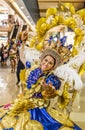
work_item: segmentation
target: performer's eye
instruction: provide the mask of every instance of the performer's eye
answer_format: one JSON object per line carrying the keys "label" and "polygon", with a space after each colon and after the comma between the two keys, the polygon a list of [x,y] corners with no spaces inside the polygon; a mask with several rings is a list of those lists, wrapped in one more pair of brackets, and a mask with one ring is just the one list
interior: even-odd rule
{"label": "performer's eye", "polygon": [[45,59],[45,63],[46,62],[49,60]]}

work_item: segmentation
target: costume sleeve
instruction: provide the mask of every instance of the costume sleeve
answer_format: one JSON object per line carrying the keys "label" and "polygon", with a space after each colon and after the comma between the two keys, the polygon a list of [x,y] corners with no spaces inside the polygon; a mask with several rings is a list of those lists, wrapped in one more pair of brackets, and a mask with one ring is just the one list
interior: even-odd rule
{"label": "costume sleeve", "polygon": [[46,84],[52,83],[52,84],[55,88],[56,90],[60,88],[61,84],[61,82],[58,77],[53,74],[49,75],[46,79]]}

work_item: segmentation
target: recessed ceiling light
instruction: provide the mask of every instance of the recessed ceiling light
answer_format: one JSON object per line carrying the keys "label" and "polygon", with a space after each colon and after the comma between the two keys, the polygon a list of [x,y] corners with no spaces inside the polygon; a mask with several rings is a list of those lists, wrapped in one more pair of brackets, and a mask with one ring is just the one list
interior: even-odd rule
{"label": "recessed ceiling light", "polygon": [[26,17],[29,18],[29,16]]}
{"label": "recessed ceiling light", "polygon": [[22,5],[21,7],[22,11],[24,8]]}

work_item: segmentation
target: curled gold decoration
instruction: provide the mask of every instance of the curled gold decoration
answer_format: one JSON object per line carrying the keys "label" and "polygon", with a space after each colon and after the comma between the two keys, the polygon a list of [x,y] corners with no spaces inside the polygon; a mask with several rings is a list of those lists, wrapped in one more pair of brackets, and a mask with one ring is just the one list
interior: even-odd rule
{"label": "curled gold decoration", "polygon": [[39,44],[37,44],[35,48],[38,50],[41,50],[43,46],[43,42],[39,42]]}
{"label": "curled gold decoration", "polygon": [[36,42],[37,42],[37,36],[34,36],[30,41],[30,48],[34,47]]}
{"label": "curled gold decoration", "polygon": [[5,109],[4,110],[2,106],[0,109],[0,118],[1,118],[6,114],[8,110]]}
{"label": "curled gold decoration", "polygon": [[57,25],[57,23],[58,19],[55,17],[54,19],[53,17],[52,24],[53,25],[55,25],[53,26]]}
{"label": "curled gold decoration", "polygon": [[0,130],[3,130],[4,128],[4,127],[0,122]]}
{"label": "curled gold decoration", "polygon": [[65,19],[64,24],[73,29],[73,31],[76,26],[76,22],[74,18],[73,17],[69,17]]}
{"label": "curled gold decoration", "polygon": [[60,25],[64,24],[64,17],[61,15],[59,15],[58,18],[58,25]]}
{"label": "curled gold decoration", "polygon": [[74,31],[76,35],[84,35],[82,29],[78,28],[75,28]]}
{"label": "curled gold decoration", "polygon": [[63,113],[63,112],[60,111],[60,108],[59,110],[48,107],[47,110],[48,112],[53,118],[61,123],[66,126],[71,126],[72,127],[73,126],[73,122],[69,119],[68,115]]}
{"label": "curled gold decoration", "polygon": [[59,16],[55,16],[56,25],[57,25],[59,20]]}
{"label": "curled gold decoration", "polygon": [[31,120],[27,122],[25,126],[25,130],[44,130],[44,129],[41,123],[35,120]]}
{"label": "curled gold decoration", "polygon": [[82,10],[79,10],[75,13],[79,14],[82,19],[85,25],[85,9],[80,9]]}
{"label": "curled gold decoration", "polygon": [[57,9],[55,8],[51,8],[47,9],[46,13],[46,17],[49,17],[51,15],[56,15],[57,11]]}
{"label": "curled gold decoration", "polygon": [[63,94],[59,97],[59,101],[58,104],[59,108],[65,108],[65,105],[66,107],[69,102],[69,97],[70,99],[68,91],[69,85],[70,84],[66,83],[64,85],[64,89]]}
{"label": "curled gold decoration", "polygon": [[72,15],[75,14],[75,10],[74,6],[70,3],[64,3],[63,6],[64,6],[64,10],[66,10],[66,9],[70,11]]}
{"label": "curled gold decoration", "polygon": [[59,130],[73,130],[73,128],[70,128],[66,126],[62,126]]}
{"label": "curled gold decoration", "polygon": [[46,31],[48,27],[46,23],[44,23],[40,26],[39,31],[39,32],[42,36],[45,35]]}
{"label": "curled gold decoration", "polygon": [[10,128],[14,126],[16,122],[16,118],[12,116],[7,115],[2,119],[2,123],[5,128]]}
{"label": "curled gold decoration", "polygon": [[46,18],[41,18],[37,21],[36,28],[38,30],[39,30],[42,24],[45,23],[46,23]]}
{"label": "curled gold decoration", "polygon": [[83,63],[80,67],[78,74],[79,72],[79,75],[83,75],[85,72],[85,63]]}
{"label": "curled gold decoration", "polygon": [[80,44],[82,40],[84,35],[83,31],[79,28],[75,28],[74,30],[75,34],[75,39],[74,37],[75,41],[74,39],[74,45],[76,46],[80,45]]}
{"label": "curled gold decoration", "polygon": [[28,123],[30,119],[30,113],[26,111],[25,111],[19,115],[18,120],[14,127],[14,130],[25,130],[25,126],[27,122]]}
{"label": "curled gold decoration", "polygon": [[12,116],[16,116],[23,112],[24,111],[29,109],[33,109],[34,107],[34,103],[29,100],[28,98],[23,96],[24,97],[20,97],[22,98],[16,100],[12,107],[11,106],[10,110],[8,114]]}
{"label": "curled gold decoration", "polygon": [[77,51],[76,47],[73,47],[71,55],[73,56],[71,57],[73,57],[78,54],[78,49]]}

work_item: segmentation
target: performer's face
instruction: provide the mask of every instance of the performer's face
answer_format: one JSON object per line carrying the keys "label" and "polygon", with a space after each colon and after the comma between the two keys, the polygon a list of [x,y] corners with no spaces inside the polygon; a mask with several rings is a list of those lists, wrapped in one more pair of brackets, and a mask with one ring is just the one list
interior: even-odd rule
{"label": "performer's face", "polygon": [[47,71],[53,69],[55,62],[54,58],[51,56],[47,55],[41,62],[41,67],[42,71]]}

